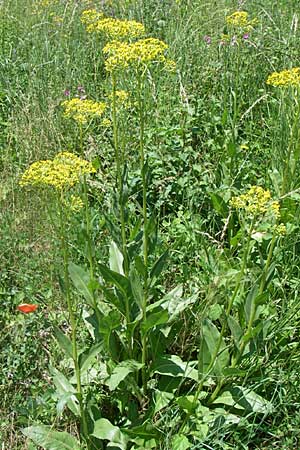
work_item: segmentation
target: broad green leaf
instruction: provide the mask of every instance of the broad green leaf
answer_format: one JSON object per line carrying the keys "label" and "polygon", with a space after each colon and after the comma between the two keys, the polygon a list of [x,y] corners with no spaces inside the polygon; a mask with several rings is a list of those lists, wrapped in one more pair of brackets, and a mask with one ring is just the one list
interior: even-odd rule
{"label": "broad green leaf", "polygon": [[96,344],[92,346],[89,350],[85,352],[80,355],[79,362],[81,373],[82,374],[92,367],[93,363],[94,365],[95,357],[99,354],[102,349],[102,344],[100,343],[101,344]]}
{"label": "broad green leaf", "polygon": [[110,269],[115,272],[120,273],[118,274],[124,275],[123,264],[123,262],[124,258],[117,245],[113,240],[110,245],[109,252],[110,257],[109,259],[110,265]]}
{"label": "broad green leaf", "polygon": [[72,344],[70,338],[61,331],[58,327],[54,326],[54,335],[57,341],[61,348],[65,353],[68,357],[73,359],[72,346]]}
{"label": "broad green leaf", "polygon": [[144,294],[143,293],[143,287],[138,272],[133,268],[130,272],[130,278],[133,296],[138,306],[142,309],[143,299]]}
{"label": "broad green leaf", "polygon": [[104,418],[102,418],[95,421],[94,425],[94,429],[92,435],[93,436],[101,440],[106,440],[113,444],[118,448],[122,450],[126,450],[127,442],[127,438],[125,434],[123,434],[119,427],[115,426],[108,420]]}
{"label": "broad green leaf", "polygon": [[90,280],[89,274],[84,269],[77,265],[71,262],[69,265],[69,273],[73,283],[77,290],[82,294],[89,305],[93,307],[94,306],[94,302],[92,293],[88,286],[89,286]]}
{"label": "broad green leaf", "polygon": [[159,411],[167,406],[174,397],[174,394],[169,392],[159,391],[158,390],[155,394],[155,402],[154,415]]}
{"label": "broad green leaf", "polygon": [[162,271],[167,260],[169,256],[169,252],[168,250],[162,254],[155,263],[150,273],[150,278],[154,281],[158,278]]}
{"label": "broad green leaf", "polygon": [[191,396],[184,396],[178,397],[176,398],[176,402],[180,407],[182,409],[189,413],[194,413],[196,408],[197,408],[197,405],[194,400],[194,396],[190,395]]}
{"label": "broad green leaf", "polygon": [[208,195],[210,195],[214,209],[216,210],[218,214],[220,214],[223,218],[227,218],[228,214],[228,207],[224,200],[223,200],[221,196],[215,193],[211,193]]}
{"label": "broad green leaf", "polygon": [[158,429],[154,427],[151,423],[147,422],[146,422],[141,425],[140,425],[130,428],[127,427],[121,430],[127,435],[130,436],[130,440],[134,442],[135,442],[135,437],[137,437],[141,438],[145,440],[149,440],[153,438],[156,438],[161,434]]}
{"label": "broad green leaf", "polygon": [[238,346],[238,345],[243,334],[243,331],[240,326],[236,320],[236,319],[231,316],[228,316],[227,319],[228,325],[229,327],[234,340],[235,345]]}
{"label": "broad green leaf", "polygon": [[220,403],[228,405],[233,407],[236,409],[241,409],[248,413],[253,412],[257,413],[268,414],[273,411],[273,407],[271,403],[256,393],[252,390],[244,387],[236,386],[223,392],[214,402],[216,404]]}
{"label": "broad green leaf", "polygon": [[36,444],[46,450],[80,450],[80,446],[77,440],[73,436],[66,432],[59,432],[52,429],[48,426],[42,425],[36,425],[38,426],[33,426],[23,429],[22,433],[29,438]]}
{"label": "broad green leaf", "polygon": [[191,444],[187,438],[187,437],[181,434],[175,434],[177,435],[173,436],[172,443],[172,450],[185,450],[190,449],[192,445]]}
{"label": "broad green leaf", "polygon": [[228,366],[229,362],[229,354],[228,350],[225,345],[223,338],[220,337],[220,333],[216,327],[212,322],[205,318],[203,325],[203,338],[207,346],[210,357],[211,358],[215,353],[218,350],[214,363],[212,370],[212,372],[218,375],[221,375],[224,368]]}
{"label": "broad green leaf", "polygon": [[184,377],[192,379],[198,382],[198,371],[194,368],[194,364],[191,362],[183,362],[179,356],[172,355],[168,357],[161,357],[156,360],[151,368],[151,373],[157,373],[174,377]]}
{"label": "broad green leaf", "polygon": [[120,383],[122,381],[129,375],[127,374],[140,370],[143,366],[142,364],[134,360],[127,360],[120,363],[114,368],[112,373],[105,383],[109,388],[112,391],[116,389]]}
{"label": "broad green leaf", "polygon": [[[53,382],[56,388],[59,399],[68,399],[66,403],[68,407],[76,416],[80,416],[80,410],[78,401],[76,397],[76,390],[63,374],[56,369],[52,367],[51,372],[53,376]],[[62,400],[61,401],[60,406],[61,408]]]}
{"label": "broad green leaf", "polygon": [[191,296],[185,299],[182,298],[182,286],[178,286],[178,288],[175,288],[174,293],[175,294],[173,298],[168,299],[168,301],[162,304],[162,308],[167,308],[169,315],[169,322],[173,322],[183,311],[196,302],[198,298],[197,294]]}
{"label": "broad green leaf", "polygon": [[127,296],[130,290],[130,283],[128,279],[124,276],[116,272],[101,264],[98,265],[101,274],[106,282],[111,283]]}
{"label": "broad green leaf", "polygon": [[169,318],[168,311],[164,310],[160,310],[162,311],[152,313],[146,317],[146,320],[142,323],[141,327],[144,334],[147,334],[148,331],[156,326],[167,323]]}
{"label": "broad green leaf", "polygon": [[251,289],[248,294],[245,301],[244,307],[245,315],[248,324],[251,314],[252,310],[255,306],[255,298],[257,297],[258,289],[259,289],[258,284],[255,284]]}

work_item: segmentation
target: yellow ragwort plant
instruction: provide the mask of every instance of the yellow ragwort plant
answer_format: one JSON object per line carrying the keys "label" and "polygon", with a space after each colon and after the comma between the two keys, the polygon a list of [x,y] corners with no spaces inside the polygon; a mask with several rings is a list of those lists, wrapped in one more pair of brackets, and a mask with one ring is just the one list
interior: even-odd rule
{"label": "yellow ragwort plant", "polygon": [[298,66],[297,68],[287,69],[279,72],[275,72],[269,75],[266,82],[269,85],[276,87],[283,87],[296,86],[294,87],[300,86],[300,69]]}
{"label": "yellow ragwort plant", "polygon": [[102,102],[95,102],[91,100],[77,98],[73,98],[73,99],[62,102],[62,106],[64,107],[65,111],[63,115],[67,118],[71,118],[80,124],[85,124],[89,121],[95,118],[98,118],[102,116],[106,108],[106,103]]}
{"label": "yellow ragwort plant", "polygon": [[86,31],[90,33],[100,33],[108,39],[114,39],[118,40],[129,39],[135,39],[140,37],[145,34],[145,28],[143,24],[134,20],[118,19],[109,17],[105,17],[103,13],[99,12],[95,9],[90,9],[82,12],[81,18],[81,22],[86,26]]}
{"label": "yellow ragwort plant", "polygon": [[89,10],[84,10],[81,15],[81,19],[80,19],[83,24],[87,26],[91,25],[104,18],[104,14],[101,12],[99,12],[95,9],[87,9]]}
{"label": "yellow ragwort plant", "polygon": [[113,72],[117,70],[124,70],[131,67],[138,67],[148,65],[154,63],[162,63],[168,66],[172,65],[174,68],[175,62],[167,59],[165,55],[168,48],[167,44],[160,40],[155,38],[145,38],[132,43],[120,42],[115,40],[107,43],[103,50],[104,54],[107,58],[105,62],[105,67],[108,72]]}
{"label": "yellow ragwort plant", "polygon": [[234,197],[230,201],[230,205],[234,208],[245,211],[246,215],[253,217],[257,217],[270,216],[276,219],[280,216],[280,206],[278,201],[272,199],[271,194],[269,190],[265,190],[259,186],[252,186],[247,193]]}
{"label": "yellow ragwort plant", "polygon": [[79,182],[81,177],[87,174],[97,172],[89,161],[84,160],[69,152],[59,152],[53,160],[43,160],[35,162],[26,170],[22,176],[19,184],[22,186],[49,186],[59,190],[70,188]]}
{"label": "yellow ragwort plant", "polygon": [[248,13],[244,11],[237,11],[232,14],[226,17],[225,21],[228,26],[233,28],[237,28],[243,30],[244,32],[248,32],[252,30],[253,28],[257,23],[257,18],[255,18],[251,20],[248,19]]}

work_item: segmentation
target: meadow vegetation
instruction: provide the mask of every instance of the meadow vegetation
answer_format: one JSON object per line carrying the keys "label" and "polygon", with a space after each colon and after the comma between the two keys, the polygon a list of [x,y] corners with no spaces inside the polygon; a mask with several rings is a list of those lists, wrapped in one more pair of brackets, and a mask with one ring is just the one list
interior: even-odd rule
{"label": "meadow vegetation", "polygon": [[159,449],[163,450],[210,449],[217,450],[300,449],[300,354],[299,265],[300,135],[298,126],[300,113],[300,37],[298,1],[116,0],[5,0],[0,3],[0,143],[1,155],[0,326],[0,450]]}

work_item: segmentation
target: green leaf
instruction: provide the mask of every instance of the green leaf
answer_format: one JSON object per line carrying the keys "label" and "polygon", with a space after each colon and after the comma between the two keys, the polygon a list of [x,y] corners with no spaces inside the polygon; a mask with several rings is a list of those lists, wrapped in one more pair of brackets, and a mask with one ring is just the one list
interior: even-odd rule
{"label": "green leaf", "polygon": [[194,364],[191,362],[183,362],[179,356],[172,355],[168,357],[162,357],[157,359],[151,368],[151,373],[158,373],[162,375],[166,375],[174,377],[184,377],[192,379],[198,382],[198,371],[194,368]]}
{"label": "green leaf", "polygon": [[234,407],[236,409],[241,409],[247,413],[253,412],[257,413],[268,414],[272,412],[274,408],[271,403],[250,389],[244,387],[236,386],[223,392],[213,403],[218,404],[219,403]]}
{"label": "green leaf", "polygon": [[113,271],[118,273],[124,276],[123,263],[124,258],[117,245],[113,240],[110,245],[109,251],[110,259],[109,257],[110,269]]}
{"label": "green leaf", "polygon": [[130,283],[128,279],[124,276],[116,272],[101,264],[98,264],[99,269],[103,277],[106,282],[111,283],[127,296],[130,290]]}
{"label": "green leaf", "polygon": [[198,405],[195,403],[194,398],[195,400],[194,396],[190,395],[191,396],[185,396],[177,397],[176,402],[180,407],[182,409],[191,414],[193,414]]}
{"label": "green leaf", "polygon": [[165,252],[158,258],[150,272],[150,278],[154,281],[158,278],[162,271],[167,260],[169,256],[169,252],[168,250]]}
{"label": "green leaf", "polygon": [[68,336],[63,333],[58,327],[54,326],[54,335],[57,341],[61,348],[65,353],[68,357],[73,359],[72,345],[71,341]]}
{"label": "green leaf", "polygon": [[69,273],[73,283],[79,293],[81,293],[90,306],[94,307],[94,301],[92,293],[88,286],[90,282],[90,278],[88,273],[84,269],[77,265],[71,262],[70,264],[69,262]]}
{"label": "green leaf", "polygon": [[106,440],[113,444],[122,450],[126,450],[127,442],[127,438],[122,432],[119,427],[115,426],[108,420],[104,418],[102,418],[95,421],[94,425],[94,429],[92,435],[93,436],[101,440]]}
{"label": "green leaf", "polygon": [[219,346],[218,353],[215,360],[212,372],[218,375],[221,375],[224,368],[228,366],[229,362],[229,354],[228,350],[225,345],[223,338],[220,338],[220,334],[217,328],[212,322],[205,318],[203,325],[203,338],[206,343],[210,357],[215,354],[218,344]]}
{"label": "green leaf", "polygon": [[236,319],[231,316],[228,316],[227,319],[228,325],[229,327],[234,340],[235,345],[238,346],[238,345],[243,334],[243,331],[240,326],[236,320]]}
{"label": "green leaf", "polygon": [[187,438],[187,437],[181,434],[175,434],[177,435],[173,436],[172,443],[172,450],[186,450],[191,448],[191,444]]}
{"label": "green leaf", "polygon": [[68,407],[76,416],[80,417],[80,410],[78,401],[76,397],[76,390],[73,386],[61,372],[56,369],[52,367],[50,370],[53,377],[53,382],[56,388],[56,391],[59,397],[60,405],[59,403],[59,408],[61,408],[64,400]]}
{"label": "green leaf", "polygon": [[158,390],[155,394],[155,406],[153,414],[154,415],[159,411],[167,406],[174,397],[174,394],[169,392],[159,391]]}
{"label": "green leaf", "polygon": [[245,301],[244,307],[245,315],[248,324],[251,315],[252,309],[253,307],[254,309],[254,302],[257,295],[259,289],[258,284],[255,284],[251,289],[248,294]]}
{"label": "green leaf", "polygon": [[112,373],[109,378],[105,382],[111,391],[115,390],[118,386],[128,375],[130,373],[140,370],[143,366],[144,365],[134,360],[127,360],[120,363],[114,368]]}
{"label": "green leaf", "polygon": [[46,450],[80,450],[80,446],[77,440],[67,432],[59,432],[52,429],[48,426],[42,425],[34,426],[22,429],[22,433],[29,438],[33,440],[34,443]]}
{"label": "green leaf", "polygon": [[92,367],[91,366],[94,364],[95,357],[99,354],[102,349],[102,343],[98,344],[96,344],[92,346],[89,350],[81,354],[79,359],[79,363],[80,369],[82,374]]}
{"label": "green leaf", "polygon": [[223,200],[221,196],[215,193],[211,193],[208,195],[210,195],[214,209],[218,212],[216,213],[220,214],[223,218],[227,218],[228,214],[228,207],[224,200]]}
{"label": "green leaf", "polygon": [[142,323],[141,327],[144,334],[147,334],[148,331],[156,326],[167,323],[169,318],[168,311],[164,310],[160,310],[162,311],[155,312],[147,316],[145,321]]}
{"label": "green leaf", "polygon": [[133,267],[130,272],[130,279],[132,291],[135,300],[138,306],[142,309],[143,299],[143,287],[138,272]]}

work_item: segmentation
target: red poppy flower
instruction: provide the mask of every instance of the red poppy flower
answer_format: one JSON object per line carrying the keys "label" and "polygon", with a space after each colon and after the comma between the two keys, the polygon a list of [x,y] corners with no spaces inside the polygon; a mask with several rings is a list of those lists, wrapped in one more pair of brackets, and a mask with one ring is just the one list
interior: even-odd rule
{"label": "red poppy flower", "polygon": [[25,303],[18,306],[17,307],[18,310],[26,314],[34,312],[38,307],[38,305],[33,304],[29,304]]}

